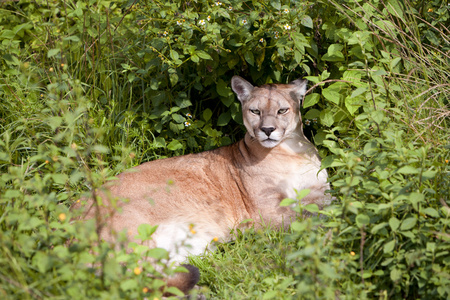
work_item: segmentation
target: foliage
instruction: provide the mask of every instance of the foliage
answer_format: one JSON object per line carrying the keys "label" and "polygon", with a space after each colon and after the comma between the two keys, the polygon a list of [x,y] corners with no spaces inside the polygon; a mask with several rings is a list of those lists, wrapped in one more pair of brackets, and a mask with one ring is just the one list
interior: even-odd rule
{"label": "foliage", "polygon": [[[440,1],[352,1],[181,1],[48,1],[13,1],[0,3],[0,238],[1,242],[0,293],[1,297],[42,298],[127,298],[160,297],[161,277],[173,270],[161,262],[165,252],[135,245],[132,254],[119,242],[114,246],[98,241],[95,222],[76,225],[69,221],[72,217],[71,204],[101,185],[105,180],[127,168],[152,159],[205,150],[230,143],[242,137],[241,112],[229,86],[230,78],[237,73],[255,84],[286,82],[304,76],[313,84],[302,108],[306,134],[319,146],[324,166],[329,169],[335,204],[321,213],[322,218],[299,219],[288,232],[265,231],[236,234],[236,243],[218,246],[223,250],[192,261],[202,269],[202,280],[211,290],[203,291],[212,298],[296,298],[300,295],[316,298],[449,298],[449,160],[449,6]],[[161,267],[142,261],[142,256],[153,257]],[[142,239],[148,239],[152,228],[142,227]]]}
{"label": "foliage", "polygon": [[[74,93],[67,98],[46,102],[50,105],[41,111],[48,116],[40,120],[34,120],[15,127],[14,133],[21,136],[13,140],[13,129],[8,129],[2,134],[1,147],[1,158],[5,171],[0,178],[1,198],[0,206],[1,222],[0,238],[2,242],[1,246],[0,293],[3,298],[13,298],[34,299],[59,297],[82,298],[140,298],[150,293],[157,297],[161,297],[165,282],[161,279],[169,274],[173,274],[174,270],[161,261],[168,257],[164,249],[150,249],[143,245],[130,245],[133,251],[129,252],[120,238],[115,246],[99,240],[97,234],[97,225],[94,221],[78,224],[71,222],[72,215],[66,202],[81,196],[79,185],[95,188],[108,177],[107,164],[101,158],[107,149],[98,143],[96,137],[99,133],[97,129],[84,130],[91,123],[87,113],[87,103],[85,98],[77,94],[78,88],[74,84]],[[139,238],[143,241],[151,238],[151,227],[145,223],[139,229]],[[22,133],[28,131],[30,126],[41,126],[40,130],[33,139],[26,139]],[[17,152],[26,152],[27,157],[23,156],[19,164],[15,163]],[[96,165],[98,169],[94,172],[89,169],[89,165]],[[175,291],[172,287],[171,291],[180,296],[181,291]],[[142,258],[153,258],[153,263]]]}

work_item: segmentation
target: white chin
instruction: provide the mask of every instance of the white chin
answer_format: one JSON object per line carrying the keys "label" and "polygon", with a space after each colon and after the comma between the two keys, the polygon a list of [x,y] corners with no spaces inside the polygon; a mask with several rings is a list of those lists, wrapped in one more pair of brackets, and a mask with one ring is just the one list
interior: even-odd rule
{"label": "white chin", "polygon": [[259,141],[262,146],[266,148],[272,148],[278,145],[279,143],[279,141],[270,139],[266,139],[261,141]]}

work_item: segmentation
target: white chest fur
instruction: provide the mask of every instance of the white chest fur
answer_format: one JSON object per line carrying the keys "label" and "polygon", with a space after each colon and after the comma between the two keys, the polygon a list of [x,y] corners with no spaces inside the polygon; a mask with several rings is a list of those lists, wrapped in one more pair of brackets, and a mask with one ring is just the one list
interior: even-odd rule
{"label": "white chest fur", "polygon": [[305,189],[320,190],[319,196],[323,198],[324,196],[323,192],[327,189],[329,189],[329,185],[327,181],[328,176],[326,170],[320,170],[321,164],[317,149],[306,139],[300,142],[291,140],[286,141],[279,146],[285,151],[291,155],[297,155],[298,159],[292,161],[292,164],[285,165],[286,171],[285,181],[280,183],[286,192],[287,198],[296,199],[296,191],[300,191]]}

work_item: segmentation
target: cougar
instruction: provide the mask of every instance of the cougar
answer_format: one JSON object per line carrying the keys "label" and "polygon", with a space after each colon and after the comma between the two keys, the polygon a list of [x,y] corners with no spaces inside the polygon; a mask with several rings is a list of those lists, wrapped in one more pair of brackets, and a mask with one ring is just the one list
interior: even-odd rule
{"label": "cougar", "polygon": [[[204,253],[212,241],[226,241],[231,239],[230,231],[234,228],[252,226],[259,227],[263,224],[275,227],[287,226],[297,215],[290,207],[279,207],[280,202],[286,198],[296,198],[296,192],[307,188],[311,192],[301,200],[303,204],[315,203],[320,207],[330,204],[331,197],[324,192],[329,188],[326,171],[320,169],[320,160],[317,149],[303,134],[300,106],[306,91],[307,81],[298,79],[288,84],[269,84],[255,87],[239,76],[233,76],[231,86],[242,105],[243,120],[247,131],[244,138],[237,143],[209,151],[147,162],[117,176],[117,180],[107,183],[97,192],[97,198],[102,198],[101,205],[95,205],[94,198],[83,202],[84,218],[100,218],[100,237],[105,240],[112,241],[116,232],[126,231],[130,241],[134,241],[139,224],[159,225],[148,244],[151,247],[159,247],[168,250],[171,260],[182,263],[189,254],[196,255]],[[177,278],[168,280],[168,285],[174,285],[185,293],[194,286],[198,279],[198,269],[189,265],[189,273],[183,273]],[[128,200],[118,204],[120,210],[113,213],[110,204],[112,198]],[[254,220],[243,224],[242,220]]]}

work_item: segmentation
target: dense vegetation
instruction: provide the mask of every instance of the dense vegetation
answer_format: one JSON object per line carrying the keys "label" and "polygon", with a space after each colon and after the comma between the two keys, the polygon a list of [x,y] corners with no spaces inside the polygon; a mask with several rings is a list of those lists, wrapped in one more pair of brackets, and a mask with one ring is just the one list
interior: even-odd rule
{"label": "dense vegetation", "polygon": [[[446,1],[399,0],[271,1],[183,1],[25,0],[0,2],[0,299],[160,298],[163,275],[141,257],[154,257],[168,275],[175,271],[163,263],[166,252],[134,244],[132,254],[119,241],[116,248],[98,240],[95,221],[79,224],[71,223],[70,205],[121,171],[144,161],[210,149],[233,142],[244,136],[240,108],[230,88],[230,78],[237,74],[256,84],[286,82],[304,76],[312,83],[302,109],[306,134],[316,143],[323,157],[323,166],[329,170],[335,204],[320,212],[313,206],[295,208],[319,213],[323,218],[298,219],[287,233],[274,230],[235,232],[236,242],[218,246],[217,252],[190,259],[202,272],[201,290],[208,298],[227,299],[398,299],[448,299],[450,295],[450,162],[450,117],[449,106],[450,84],[450,7]],[[152,227],[140,227],[140,240],[151,239]]]}

